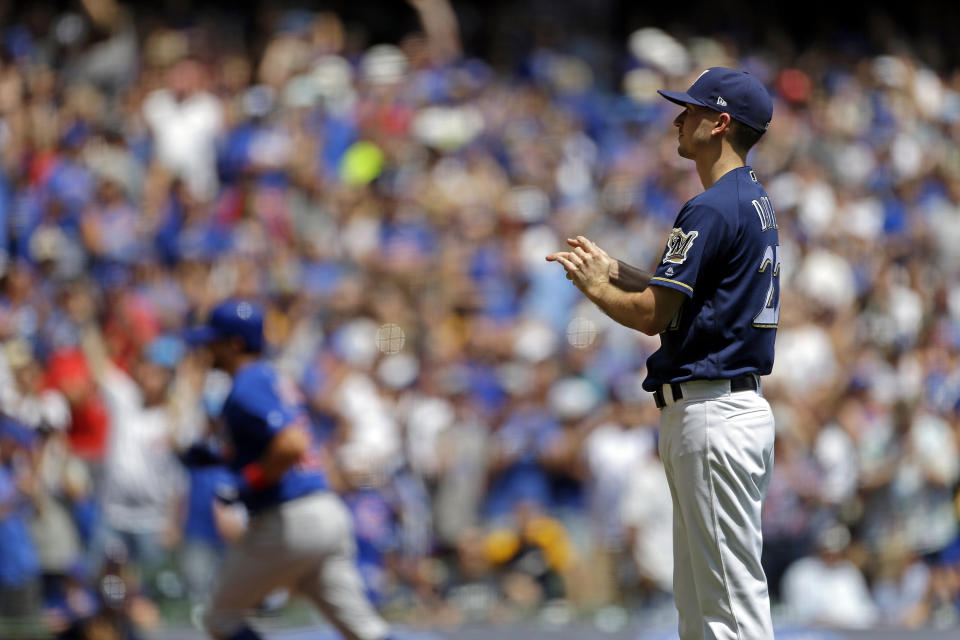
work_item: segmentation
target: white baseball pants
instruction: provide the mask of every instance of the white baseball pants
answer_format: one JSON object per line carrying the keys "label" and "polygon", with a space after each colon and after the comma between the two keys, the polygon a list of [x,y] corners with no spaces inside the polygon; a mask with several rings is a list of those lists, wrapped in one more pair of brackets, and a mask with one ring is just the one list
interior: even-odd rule
{"label": "white baseball pants", "polygon": [[355,562],[356,551],[351,515],[339,497],[332,493],[316,492],[253,516],[244,537],[229,549],[209,608],[203,619],[207,630],[214,638],[228,638],[245,626],[245,616],[269,593],[284,586],[309,597],[348,640],[380,640],[388,635],[389,627],[368,601]]}
{"label": "white baseball pants", "polygon": [[679,615],[679,635],[682,640],[770,640],[773,634],[767,583],[761,564],[761,507],[768,487],[773,464],[774,422],[769,403],[756,391],[729,392],[729,381],[695,381],[682,384],[683,398],[674,401],[669,385],[663,389],[667,405],[662,409],[659,446],[674,504],[674,596]]}

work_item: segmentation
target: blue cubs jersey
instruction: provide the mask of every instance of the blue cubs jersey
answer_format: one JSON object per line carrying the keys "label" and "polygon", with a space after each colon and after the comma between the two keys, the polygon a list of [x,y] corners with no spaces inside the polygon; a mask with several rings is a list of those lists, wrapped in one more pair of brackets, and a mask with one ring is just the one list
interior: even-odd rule
{"label": "blue cubs jersey", "polygon": [[[237,473],[246,465],[259,459],[265,454],[274,436],[284,428],[304,428],[313,437],[307,413],[299,403],[294,390],[283,386],[274,368],[265,361],[255,361],[236,371],[232,388],[224,403],[222,415],[233,449],[229,467]],[[327,484],[317,445],[313,444],[304,458],[285,473],[278,483],[261,491],[247,491],[241,497],[248,509],[252,512],[326,488]]]}
{"label": "blue cubs jersey", "polygon": [[644,388],[651,392],[664,383],[701,379],[729,379],[745,373],[770,374],[774,358],[774,345],[780,309],[780,254],[776,217],[768,196],[751,168],[747,166],[730,171],[709,188],[686,203],[679,212],[651,284],[676,289],[687,296],[676,316],[661,334],[661,348],[648,359]]}

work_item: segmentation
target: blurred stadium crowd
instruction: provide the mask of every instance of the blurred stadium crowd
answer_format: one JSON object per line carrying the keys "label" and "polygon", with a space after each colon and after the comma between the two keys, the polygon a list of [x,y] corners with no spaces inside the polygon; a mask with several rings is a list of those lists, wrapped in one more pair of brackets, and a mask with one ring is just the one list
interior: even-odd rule
{"label": "blurred stadium crowd", "polygon": [[613,324],[592,308],[544,257],[571,235],[586,234],[615,256],[645,267],[655,263],[679,205],[700,190],[692,165],[675,155],[674,106],[656,97],[655,88],[684,88],[707,65],[743,67],[764,81],[775,97],[774,123],[750,160],[778,209],[785,286],[775,371],[763,384],[777,418],[776,468],[766,506],[764,560],[780,621],[831,626],[954,626],[960,617],[960,450],[960,72],[928,69],[903,44],[871,56],[820,48],[785,56],[712,37],[677,38],[649,26],[611,44],[623,91],[600,89],[590,64],[560,47],[534,47],[507,72],[459,53],[456,18],[444,0],[411,0],[424,28],[394,45],[361,42],[334,13],[277,12],[256,55],[219,45],[215,33],[141,23],[115,0],[86,0],[72,11],[5,25],[0,82],[0,246],[5,247],[0,297],[0,617],[7,632],[39,624],[67,637],[134,638],[172,616],[178,602],[201,607],[233,529],[213,506],[213,491],[228,473],[183,456],[193,442],[218,436],[216,415],[230,382],[177,337],[225,296],[247,296],[266,305],[269,352],[299,391],[327,448],[329,473],[355,515],[360,565],[371,596],[394,620],[438,626],[545,616],[554,621],[615,605],[637,615],[671,608],[671,501],[656,451],[657,409],[640,387],[646,358],[659,342]]}

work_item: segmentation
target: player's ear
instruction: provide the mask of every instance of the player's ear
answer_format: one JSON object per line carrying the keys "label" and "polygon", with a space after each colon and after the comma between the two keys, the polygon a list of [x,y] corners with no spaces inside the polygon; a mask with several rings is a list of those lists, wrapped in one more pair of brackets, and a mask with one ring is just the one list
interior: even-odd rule
{"label": "player's ear", "polygon": [[715,135],[729,131],[732,119],[729,114],[725,112],[721,112],[716,115],[715,120],[715,125],[712,132]]}
{"label": "player's ear", "polygon": [[247,346],[246,342],[242,337],[238,336],[230,336],[230,343],[231,351],[235,353],[243,353],[247,352]]}

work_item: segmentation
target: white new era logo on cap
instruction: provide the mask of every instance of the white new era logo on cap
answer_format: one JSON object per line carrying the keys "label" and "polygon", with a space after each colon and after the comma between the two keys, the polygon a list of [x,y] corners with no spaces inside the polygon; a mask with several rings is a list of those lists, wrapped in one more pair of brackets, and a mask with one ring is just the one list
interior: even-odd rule
{"label": "white new era logo on cap", "polygon": [[721,106],[727,106],[727,102],[721,97],[718,97],[717,100],[717,104]]}

